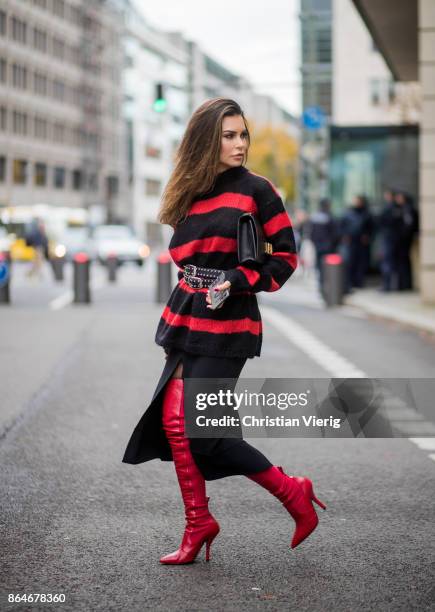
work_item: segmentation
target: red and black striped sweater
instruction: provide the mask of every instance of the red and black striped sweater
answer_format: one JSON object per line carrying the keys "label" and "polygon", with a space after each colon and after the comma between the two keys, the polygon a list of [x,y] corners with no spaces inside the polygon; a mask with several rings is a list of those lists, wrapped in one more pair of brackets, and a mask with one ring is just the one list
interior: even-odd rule
{"label": "red and black striped sweater", "polygon": [[[156,343],[168,350],[173,346],[195,354],[231,357],[249,357],[260,356],[262,341],[262,321],[255,293],[262,291],[277,291],[289,278],[297,266],[296,248],[290,219],[278,193],[270,181],[252,173],[242,166],[229,169],[219,174],[212,190],[194,200],[185,219],[177,225],[169,245],[170,256],[179,268],[178,275],[179,282],[172,292],[159,322],[155,338]],[[266,240],[273,244],[273,254],[267,256],[265,263],[254,268],[239,265],[237,255],[237,225],[239,216],[246,212],[253,212],[257,215],[263,227]],[[225,270],[225,278],[231,282],[230,294],[221,308],[214,310],[208,309],[206,301],[207,288],[193,290],[183,279],[183,267],[188,264]]]}

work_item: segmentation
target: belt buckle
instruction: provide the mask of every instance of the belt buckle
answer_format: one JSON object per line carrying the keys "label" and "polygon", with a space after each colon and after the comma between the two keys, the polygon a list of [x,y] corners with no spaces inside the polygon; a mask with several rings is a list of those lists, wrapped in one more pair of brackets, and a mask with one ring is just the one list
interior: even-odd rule
{"label": "belt buckle", "polygon": [[197,268],[197,266],[193,264],[187,264],[184,268],[184,273],[190,276],[191,275],[196,276]]}
{"label": "belt buckle", "polygon": [[[203,289],[203,279],[200,277],[196,276],[197,268],[197,266],[193,264],[187,264],[184,269],[184,275],[185,281],[193,288]],[[190,283],[193,281],[198,281],[199,284],[197,286]],[[189,271],[192,270],[192,272]]]}
{"label": "belt buckle", "polygon": [[[199,285],[197,286],[193,285],[189,285],[193,288],[202,289],[203,287],[203,280],[201,277],[193,276],[189,276],[187,277],[189,281],[199,281]],[[190,284],[190,282],[187,283]]]}

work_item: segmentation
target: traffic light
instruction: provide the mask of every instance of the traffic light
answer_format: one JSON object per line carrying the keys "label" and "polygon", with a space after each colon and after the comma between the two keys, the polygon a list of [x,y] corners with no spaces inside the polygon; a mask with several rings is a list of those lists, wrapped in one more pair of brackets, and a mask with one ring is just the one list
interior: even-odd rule
{"label": "traffic light", "polygon": [[165,98],[163,88],[163,84],[157,83],[155,87],[155,96],[153,106],[154,111],[160,113],[165,111],[167,106],[167,101]]}

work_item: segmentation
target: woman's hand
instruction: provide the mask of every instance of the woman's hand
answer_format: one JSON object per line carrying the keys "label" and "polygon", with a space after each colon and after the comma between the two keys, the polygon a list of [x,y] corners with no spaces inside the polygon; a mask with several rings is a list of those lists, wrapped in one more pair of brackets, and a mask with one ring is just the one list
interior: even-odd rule
{"label": "woman's hand", "polygon": [[[230,289],[231,285],[231,281],[225,281],[225,282],[221,284],[216,286],[213,291],[222,291],[228,289]],[[207,308],[211,308],[210,304],[211,305],[210,291],[209,289],[206,295]],[[223,302],[216,308],[220,308],[222,307],[224,302]]]}

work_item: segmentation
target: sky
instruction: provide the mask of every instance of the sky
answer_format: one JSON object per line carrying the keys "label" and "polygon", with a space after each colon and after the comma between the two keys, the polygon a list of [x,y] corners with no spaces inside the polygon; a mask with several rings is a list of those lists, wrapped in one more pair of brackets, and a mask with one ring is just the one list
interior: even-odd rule
{"label": "sky", "polygon": [[300,113],[299,28],[299,0],[220,0],[216,1],[192,0],[157,0],[153,3],[142,0],[135,0],[135,4],[139,8],[149,24],[159,29],[171,31],[176,30],[181,31],[186,37],[195,41],[210,55],[232,71],[246,77],[253,84],[256,91],[269,94],[285,109],[296,115]]}

